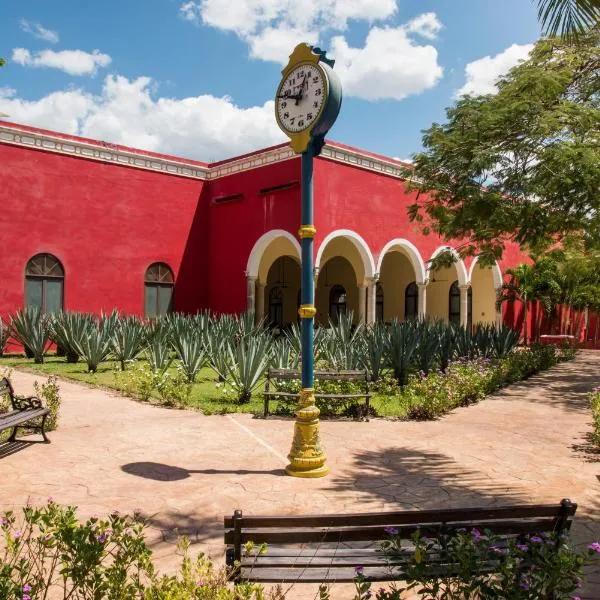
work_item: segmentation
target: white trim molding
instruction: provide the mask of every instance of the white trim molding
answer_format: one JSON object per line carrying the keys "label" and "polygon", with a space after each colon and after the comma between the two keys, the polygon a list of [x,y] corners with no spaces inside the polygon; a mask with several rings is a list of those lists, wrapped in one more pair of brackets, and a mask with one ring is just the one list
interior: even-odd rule
{"label": "white trim molding", "polygon": [[373,257],[368,245],[362,237],[354,231],[346,229],[339,229],[330,233],[322,240],[317,253],[315,261],[315,267],[321,268],[321,261],[323,253],[328,243],[334,239],[339,237],[348,238],[358,251],[363,263],[364,275],[366,279],[374,277],[376,271]]}
{"label": "white trim molding", "polygon": [[385,255],[395,248],[399,248],[404,251],[404,252],[409,259],[413,267],[415,274],[417,284],[423,283],[427,277],[427,270],[424,262],[418,249],[414,244],[407,240],[402,238],[396,238],[387,243],[383,248],[379,254],[376,272],[380,273]]}
{"label": "white trim molding", "polygon": [[275,229],[267,232],[260,237],[255,243],[249,255],[246,270],[246,277],[254,277],[258,279],[260,264],[264,253],[272,241],[281,237],[288,239],[292,243],[296,253],[295,257],[301,262],[301,248],[297,238],[287,231],[282,229]]}
{"label": "white trim molding", "polygon": [[[494,288],[497,290],[501,288],[503,284],[503,276],[500,268],[497,262],[491,267],[487,267],[492,269],[493,280],[494,284]],[[468,277],[469,283],[471,283],[474,269],[478,261],[479,256],[476,256],[473,261],[471,265],[468,273]]]}
{"label": "white trim molding", "polygon": [[208,175],[208,179],[212,180],[233,174],[242,172],[265,166],[271,164],[281,162],[295,158],[300,158],[287,146],[274,148],[237,159],[236,158],[209,167]]}
{"label": "white trim molding", "polygon": [[459,285],[468,285],[470,280],[464,262],[457,251],[450,246],[441,246],[436,249],[431,256],[428,262],[427,271],[427,280],[431,280],[431,263],[435,257],[442,253],[448,251],[453,255],[456,260],[454,263],[457,273],[457,277]]}

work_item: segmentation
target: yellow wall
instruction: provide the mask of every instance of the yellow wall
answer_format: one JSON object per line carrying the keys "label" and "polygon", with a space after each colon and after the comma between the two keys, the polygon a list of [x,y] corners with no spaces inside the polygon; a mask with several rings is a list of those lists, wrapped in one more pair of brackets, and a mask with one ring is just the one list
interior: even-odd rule
{"label": "yellow wall", "polygon": [[356,274],[350,262],[345,258],[341,256],[336,256],[324,263],[321,260],[321,267],[319,273],[316,290],[316,300],[315,305],[317,310],[316,321],[318,324],[327,325],[329,321],[329,295],[333,286],[337,284],[341,285],[345,288],[347,295],[347,308],[348,312],[353,311],[354,315],[354,322],[358,322],[358,291]]}
{"label": "yellow wall", "polygon": [[449,290],[452,283],[458,279],[456,267],[454,265],[446,268],[439,269],[432,273],[432,279],[436,281],[431,281],[427,287],[426,296],[426,313],[429,319],[436,320],[440,319],[448,322],[449,310]]}
{"label": "yellow wall", "polygon": [[384,296],[384,321],[388,322],[396,318],[403,320],[405,312],[405,291],[408,284],[416,279],[413,267],[408,257],[402,252],[397,251],[387,252],[382,262],[379,281],[383,288]]}
{"label": "yellow wall", "polygon": [[491,268],[482,268],[476,263],[472,274],[473,324],[481,323],[494,324],[496,313],[496,293],[494,286],[493,274]]}
{"label": "yellow wall", "polygon": [[365,274],[364,265],[360,253],[352,241],[347,238],[341,237],[337,237],[328,242],[324,250],[320,260],[320,270],[322,271],[326,262],[336,257],[343,257],[349,262],[353,269],[355,274],[355,285],[359,282],[363,282],[365,278]]}
{"label": "yellow wall", "polygon": [[287,256],[292,257],[297,260],[299,260],[296,249],[290,240],[284,237],[277,237],[271,242],[265,250],[261,259],[258,276],[259,276],[259,281],[265,284],[267,281],[269,271],[275,260],[282,256]]}
{"label": "yellow wall", "polygon": [[298,293],[300,289],[300,264],[295,260],[287,256],[276,259],[268,272],[267,284],[264,289],[264,314],[267,318],[269,314],[269,301],[270,293],[273,288],[281,283],[282,274],[288,287],[282,288],[283,296],[283,324],[285,325],[293,322],[298,319]]}

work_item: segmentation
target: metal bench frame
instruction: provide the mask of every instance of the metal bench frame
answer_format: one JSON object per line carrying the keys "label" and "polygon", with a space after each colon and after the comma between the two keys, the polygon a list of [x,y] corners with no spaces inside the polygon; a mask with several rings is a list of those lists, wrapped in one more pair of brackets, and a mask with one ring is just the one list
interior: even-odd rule
{"label": "metal bench frame", "polygon": [[[44,407],[41,400],[35,396],[27,397],[22,397],[15,395],[14,390],[10,382],[6,377],[0,380],[0,397],[9,396],[13,410],[6,413],[0,414],[0,431],[12,428],[13,431],[8,441],[12,442],[16,441],[16,436],[18,428],[26,428],[38,431],[42,436],[45,443],[50,443],[45,431],[46,420],[51,410]],[[41,423],[36,422],[41,418]]]}

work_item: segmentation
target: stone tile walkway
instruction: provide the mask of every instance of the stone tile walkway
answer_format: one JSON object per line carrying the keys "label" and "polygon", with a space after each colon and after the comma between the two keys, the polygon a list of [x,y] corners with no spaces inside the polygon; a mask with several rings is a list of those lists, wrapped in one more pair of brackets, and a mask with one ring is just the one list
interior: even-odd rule
{"label": "stone tile walkway", "polygon": [[[436,422],[401,422],[374,420],[370,422],[322,421],[321,431],[332,474],[320,480],[302,480],[283,475],[292,436],[293,421],[277,419],[253,419],[250,415],[204,416],[199,413],[155,407],[123,398],[113,393],[68,382],[60,382],[63,401],[60,429],[50,434],[52,443],[0,447],[0,509],[21,507],[26,501],[43,502],[51,495],[58,502],[79,505],[81,516],[141,508],[151,519],[150,541],[160,566],[169,569],[178,561],[173,548],[177,532],[190,534],[195,550],[203,550],[219,561],[223,557],[222,518],[238,507],[248,514],[294,514],[502,505],[512,503],[557,502],[565,496],[579,503],[574,531],[576,543],[584,544],[600,539],[600,454],[590,445],[591,417],[586,394],[600,383],[600,352],[582,351],[576,359],[499,393],[474,406],[462,408]],[[18,393],[31,393],[35,375],[13,371],[13,381]],[[585,598],[600,598],[600,575],[591,572]],[[314,589],[294,591],[292,598],[314,597]],[[348,597],[336,588],[334,598]]]}

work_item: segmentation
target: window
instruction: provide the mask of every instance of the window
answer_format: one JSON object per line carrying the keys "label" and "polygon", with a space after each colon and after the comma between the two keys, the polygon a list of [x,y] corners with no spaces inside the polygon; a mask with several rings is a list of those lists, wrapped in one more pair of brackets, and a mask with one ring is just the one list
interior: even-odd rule
{"label": "window", "polygon": [[274,286],[269,293],[269,321],[272,327],[281,328],[283,325],[283,289],[279,286]]}
{"label": "window", "polygon": [[376,322],[383,322],[384,318],[384,292],[383,287],[381,283],[377,282],[376,287],[376,307],[375,314]]}
{"label": "window", "polygon": [[407,285],[405,292],[405,319],[416,318],[418,314],[418,287],[416,282],[412,282]]}
{"label": "window", "polygon": [[460,324],[460,289],[458,283],[458,281],[454,281],[451,285],[449,291],[449,321],[453,323]]}
{"label": "window", "polygon": [[38,254],[29,260],[26,267],[25,276],[25,304],[29,307],[37,307],[44,313],[52,313],[62,311],[63,305],[64,270],[59,260],[51,254]]}
{"label": "window", "polygon": [[334,285],[330,291],[329,302],[329,315],[331,320],[336,323],[341,315],[345,315],[347,311],[347,296],[345,288],[340,285]]}
{"label": "window", "polygon": [[161,263],[153,263],[147,270],[145,276],[145,317],[152,317],[165,314],[171,311],[172,307],[174,280],[173,273],[168,265]]}

